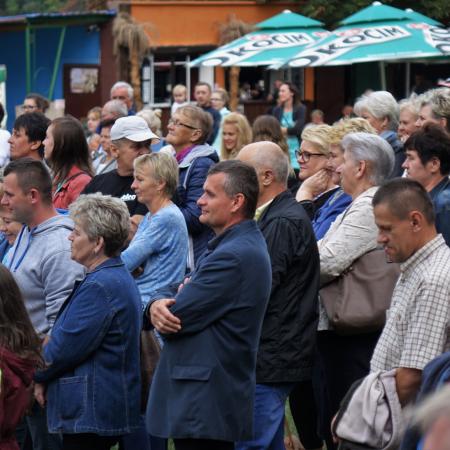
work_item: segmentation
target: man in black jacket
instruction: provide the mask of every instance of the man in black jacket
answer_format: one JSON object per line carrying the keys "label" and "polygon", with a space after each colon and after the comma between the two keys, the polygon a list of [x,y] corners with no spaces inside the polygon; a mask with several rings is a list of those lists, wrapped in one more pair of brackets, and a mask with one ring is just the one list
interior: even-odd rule
{"label": "man in black jacket", "polygon": [[267,244],[272,266],[272,283],[270,300],[265,314],[257,357],[255,402],[254,411],[254,437],[252,441],[241,442],[236,445],[237,450],[264,448],[283,449],[284,404],[295,383],[311,379],[311,374],[318,315],[319,255],[313,230],[308,217],[303,208],[286,188],[289,169],[288,160],[278,145],[270,142],[259,142],[243,147],[237,158],[253,166],[258,174],[260,192],[255,217]]}

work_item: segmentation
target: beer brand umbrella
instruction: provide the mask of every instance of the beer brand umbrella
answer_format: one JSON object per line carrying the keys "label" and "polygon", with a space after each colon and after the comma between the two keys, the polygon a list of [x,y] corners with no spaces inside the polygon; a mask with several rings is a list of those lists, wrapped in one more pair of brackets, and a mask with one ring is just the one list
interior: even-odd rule
{"label": "beer brand umbrella", "polygon": [[337,29],[316,43],[303,49],[294,56],[286,59],[283,63],[275,64],[272,68],[288,67],[325,66],[344,65],[356,63],[376,61],[408,61],[427,58],[445,57],[450,54],[450,30],[440,27],[438,22],[411,10],[406,11],[381,4],[375,1],[372,5],[352,15],[341,22],[342,26]]}
{"label": "beer brand umbrella", "polygon": [[190,66],[266,66],[279,63],[299,52],[302,48],[313,43],[329,33],[322,27],[322,23],[285,9],[285,11],[256,25],[256,30],[238,39],[216,49],[192,61]]}

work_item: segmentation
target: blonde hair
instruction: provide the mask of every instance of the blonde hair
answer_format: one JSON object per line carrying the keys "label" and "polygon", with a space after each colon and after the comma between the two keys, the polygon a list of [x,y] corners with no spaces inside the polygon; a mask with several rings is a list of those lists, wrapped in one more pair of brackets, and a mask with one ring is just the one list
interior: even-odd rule
{"label": "blonde hair", "polygon": [[166,153],[158,153],[145,154],[138,157],[134,160],[134,167],[135,171],[140,169],[147,168],[151,171],[151,177],[157,181],[166,183],[165,184],[163,191],[169,199],[174,195],[178,185],[178,163],[174,157]]}
{"label": "blonde hair", "polygon": [[234,159],[242,148],[246,145],[252,142],[252,130],[248,121],[246,117],[239,113],[231,113],[224,117],[222,124],[222,131],[226,125],[233,125],[236,127],[238,136],[237,139],[236,147],[231,151],[226,150],[224,144],[223,131],[222,133],[220,159],[225,160]]}
{"label": "blonde hair", "polygon": [[301,139],[304,141],[307,141],[311,143],[316,147],[318,151],[326,156],[330,155],[329,154],[329,135],[331,128],[331,126],[324,124],[305,128],[301,135]]}
{"label": "blonde hair", "polygon": [[218,89],[214,89],[213,93],[218,93],[221,97],[222,102],[226,105],[228,104],[229,100],[229,95],[227,91],[225,89],[221,88],[216,88]]}
{"label": "blonde hair", "polygon": [[342,120],[332,126],[328,134],[329,144],[332,145],[341,145],[341,142],[345,135],[355,132],[364,132],[372,134],[377,134],[376,130],[372,127],[366,119],[360,118],[351,118]]}
{"label": "blonde hair", "polygon": [[148,109],[143,109],[136,114],[136,116],[142,117],[147,123],[152,132],[154,132],[157,136],[162,137],[161,126],[161,117],[162,113],[161,109],[154,109],[156,110]]}
{"label": "blonde hair", "polygon": [[172,90],[172,94],[174,94],[178,93],[182,94],[182,93],[186,95],[187,94],[187,90],[186,86],[185,86],[181,84],[178,84],[174,86]]}

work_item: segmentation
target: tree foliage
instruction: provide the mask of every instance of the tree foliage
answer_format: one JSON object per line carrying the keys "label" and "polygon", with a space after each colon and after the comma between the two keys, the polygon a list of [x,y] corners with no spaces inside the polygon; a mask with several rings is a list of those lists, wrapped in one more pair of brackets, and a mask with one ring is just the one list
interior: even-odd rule
{"label": "tree foliage", "polygon": [[[299,12],[304,15],[317,19],[325,23],[327,27],[334,27],[338,26],[339,21],[360,10],[372,4],[374,0],[306,0],[303,6],[299,7]],[[450,23],[450,0],[382,0],[382,3],[402,9],[411,8],[418,12],[440,21],[447,25]]]}

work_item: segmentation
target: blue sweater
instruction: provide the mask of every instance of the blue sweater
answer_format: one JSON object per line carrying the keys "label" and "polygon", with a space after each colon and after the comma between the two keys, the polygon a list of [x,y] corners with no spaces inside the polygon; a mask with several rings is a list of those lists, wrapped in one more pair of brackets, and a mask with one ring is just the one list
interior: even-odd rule
{"label": "blue sweater", "polygon": [[172,204],[161,209],[154,216],[148,212],[140,224],[136,233],[128,248],[122,253],[121,257],[128,270],[132,271],[143,265],[143,273],[135,279],[140,292],[143,306],[146,305],[154,292],[170,284],[182,281],[185,274],[188,251],[188,234],[184,216],[176,205]]}

